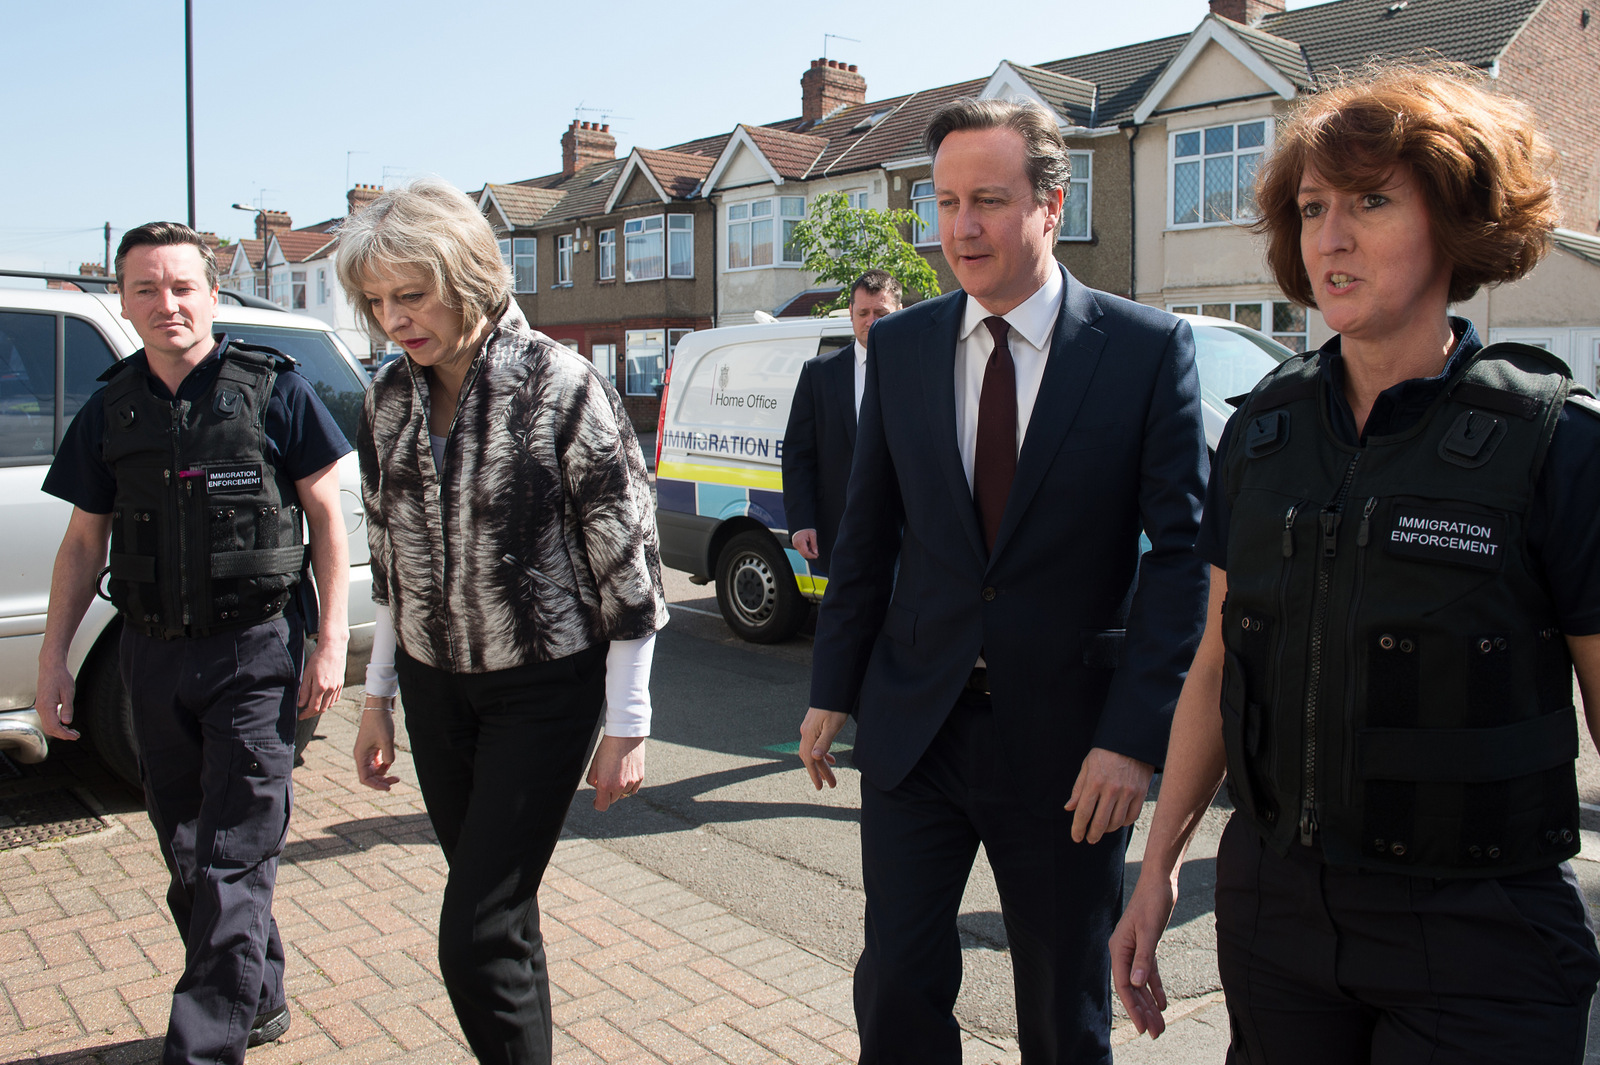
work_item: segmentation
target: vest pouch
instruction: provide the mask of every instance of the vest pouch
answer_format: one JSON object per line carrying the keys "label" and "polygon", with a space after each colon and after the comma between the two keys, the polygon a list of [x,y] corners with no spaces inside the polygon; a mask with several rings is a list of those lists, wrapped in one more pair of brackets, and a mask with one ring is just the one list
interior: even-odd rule
{"label": "vest pouch", "polygon": [[1260,754],[1263,746],[1263,709],[1248,700],[1245,668],[1240,656],[1226,651],[1220,706],[1227,763],[1227,789],[1235,807],[1270,825],[1276,821],[1276,811],[1270,803],[1263,804],[1260,798],[1270,794],[1269,790],[1259,786],[1255,776],[1261,764]]}
{"label": "vest pouch", "polygon": [[147,631],[149,626],[161,626],[161,592],[157,580],[157,564],[162,528],[160,511],[154,508],[129,506],[114,509],[106,586],[107,595],[119,612]]}

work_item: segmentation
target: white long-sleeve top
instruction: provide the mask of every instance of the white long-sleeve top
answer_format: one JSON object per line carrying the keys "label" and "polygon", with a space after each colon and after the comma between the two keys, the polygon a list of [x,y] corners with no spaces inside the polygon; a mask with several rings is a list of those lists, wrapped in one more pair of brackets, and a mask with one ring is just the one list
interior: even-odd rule
{"label": "white long-sleeve top", "polygon": [[[606,700],[605,735],[623,737],[649,736],[652,711],[649,688],[655,637],[653,633],[640,639],[611,641],[606,660]],[[373,646],[366,672],[365,693],[381,697],[392,697],[399,691],[395,663],[397,640],[392,616],[388,605],[377,603]]]}

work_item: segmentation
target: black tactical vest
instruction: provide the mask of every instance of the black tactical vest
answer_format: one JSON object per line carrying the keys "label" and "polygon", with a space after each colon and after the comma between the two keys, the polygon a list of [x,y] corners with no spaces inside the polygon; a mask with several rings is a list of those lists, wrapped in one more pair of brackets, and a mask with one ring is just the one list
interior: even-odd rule
{"label": "black tactical vest", "polygon": [[1222,707],[1230,796],[1277,852],[1317,841],[1329,863],[1424,876],[1501,876],[1555,864],[1579,850],[1571,662],[1544,583],[1527,550],[1526,523],[1543,460],[1571,383],[1565,365],[1540,350],[1520,345],[1494,345],[1465,361],[1424,416],[1408,430],[1354,447],[1339,442],[1328,421],[1325,382],[1315,354],[1287,361],[1243,402],[1222,474],[1233,509],[1228,536]]}
{"label": "black tactical vest", "polygon": [[271,620],[283,614],[307,561],[300,514],[293,488],[270,462],[265,427],[266,411],[278,371],[293,367],[293,361],[269,349],[228,344],[211,391],[195,401],[163,400],[150,391],[148,370],[141,360],[123,360],[104,375],[105,460],[116,476],[109,564],[109,597],[135,630],[159,637],[196,636]]}

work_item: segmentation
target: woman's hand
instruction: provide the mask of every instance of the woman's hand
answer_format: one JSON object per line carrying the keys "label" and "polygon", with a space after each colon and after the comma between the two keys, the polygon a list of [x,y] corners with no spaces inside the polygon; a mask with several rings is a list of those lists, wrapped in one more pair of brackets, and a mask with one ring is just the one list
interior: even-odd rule
{"label": "woman's hand", "polygon": [[392,785],[398,782],[398,777],[387,775],[394,762],[394,726],[392,709],[366,708],[362,711],[358,734],[353,752],[359,782],[377,790],[388,791]]}
{"label": "woman's hand", "polygon": [[1153,1040],[1161,1035],[1166,1026],[1162,1014],[1167,1004],[1155,957],[1156,946],[1170,919],[1176,900],[1176,890],[1171,879],[1159,876],[1142,876],[1109,942],[1113,973],[1113,984],[1123,1005],[1139,1033],[1149,1032]]}
{"label": "woman's hand", "polygon": [[637,792],[644,777],[645,737],[607,736],[602,738],[591,763],[586,781],[595,788],[594,809],[604,811],[612,804]]}

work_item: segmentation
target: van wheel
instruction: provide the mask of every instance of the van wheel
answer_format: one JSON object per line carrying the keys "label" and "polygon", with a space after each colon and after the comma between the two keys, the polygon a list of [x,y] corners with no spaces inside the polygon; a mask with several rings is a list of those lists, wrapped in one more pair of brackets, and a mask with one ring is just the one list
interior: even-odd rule
{"label": "van wheel", "polygon": [[724,548],[718,560],[716,586],[719,608],[728,625],[743,640],[758,643],[776,643],[792,638],[805,618],[809,603],[800,593],[788,561],[770,534],[750,529],[733,537]]}
{"label": "van wheel", "polygon": [[113,625],[102,637],[80,674],[76,697],[77,726],[87,738],[101,762],[115,777],[134,790],[142,792],[130,700],[121,678],[118,665],[119,625]]}

